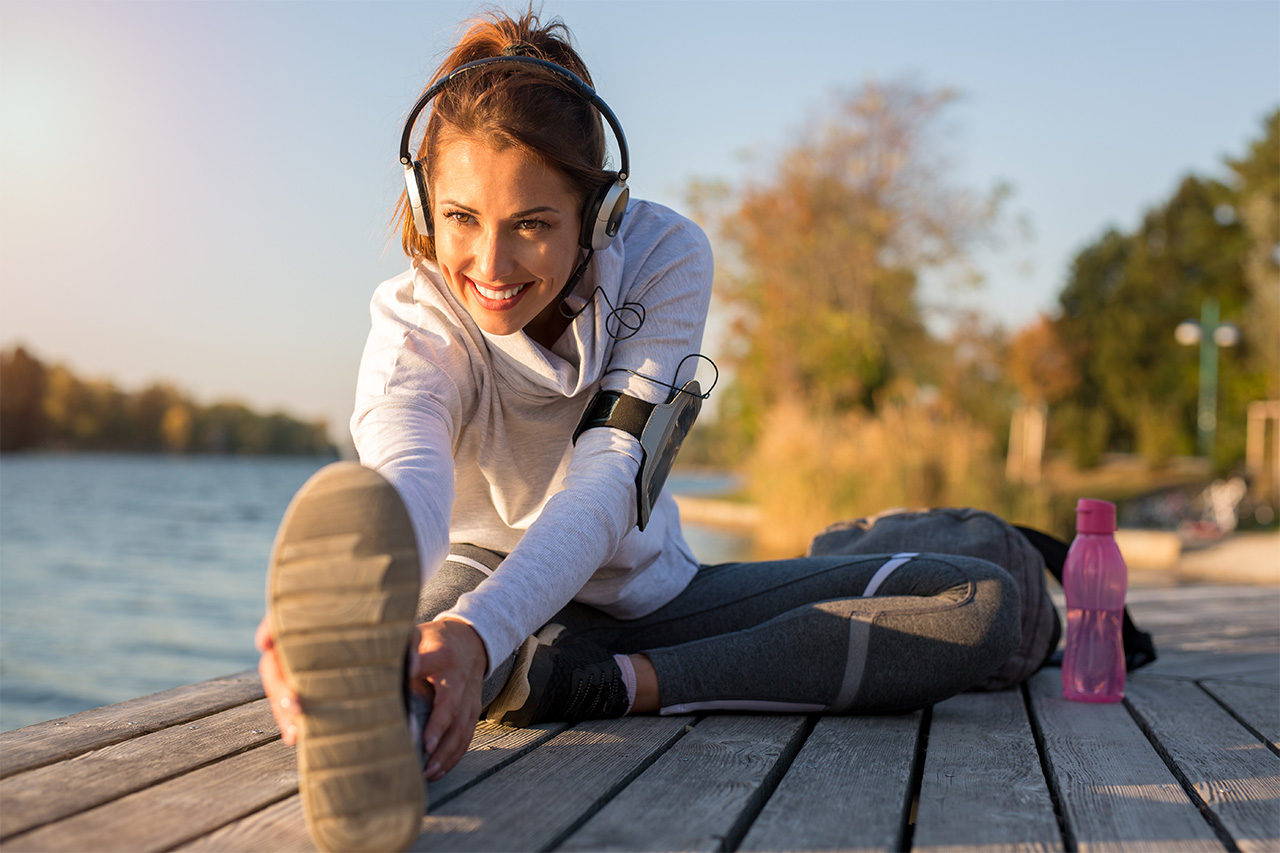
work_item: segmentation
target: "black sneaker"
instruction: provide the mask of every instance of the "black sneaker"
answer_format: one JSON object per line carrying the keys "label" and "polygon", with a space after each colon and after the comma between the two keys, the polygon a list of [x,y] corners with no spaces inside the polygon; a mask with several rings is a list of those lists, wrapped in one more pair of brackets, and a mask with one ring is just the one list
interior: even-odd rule
{"label": "black sneaker", "polygon": [[627,693],[621,670],[612,653],[599,644],[564,632],[563,626],[553,624],[525,642],[517,656],[515,668],[506,686],[490,705],[486,713],[487,718],[504,725],[522,727],[545,722],[577,722],[590,719],[616,718],[624,715],[628,707]]}

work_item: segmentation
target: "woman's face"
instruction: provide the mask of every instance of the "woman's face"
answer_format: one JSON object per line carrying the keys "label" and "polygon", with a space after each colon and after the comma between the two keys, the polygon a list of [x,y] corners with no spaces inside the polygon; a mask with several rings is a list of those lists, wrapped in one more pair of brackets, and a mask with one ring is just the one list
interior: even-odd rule
{"label": "woman's face", "polygon": [[539,342],[549,347],[567,324],[560,320],[556,298],[579,259],[580,203],[561,174],[524,149],[514,145],[499,149],[482,140],[459,135],[444,142],[434,164],[431,197],[437,261],[444,278],[480,328],[494,335],[508,335],[524,329]]}

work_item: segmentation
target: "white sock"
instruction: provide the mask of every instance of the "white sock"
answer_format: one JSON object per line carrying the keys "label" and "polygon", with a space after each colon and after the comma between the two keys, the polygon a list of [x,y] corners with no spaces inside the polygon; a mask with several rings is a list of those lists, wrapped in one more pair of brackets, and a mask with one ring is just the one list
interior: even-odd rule
{"label": "white sock", "polygon": [[635,671],[628,655],[616,654],[614,659],[620,669],[627,696],[627,708],[625,713],[629,713],[635,701],[637,687]]}

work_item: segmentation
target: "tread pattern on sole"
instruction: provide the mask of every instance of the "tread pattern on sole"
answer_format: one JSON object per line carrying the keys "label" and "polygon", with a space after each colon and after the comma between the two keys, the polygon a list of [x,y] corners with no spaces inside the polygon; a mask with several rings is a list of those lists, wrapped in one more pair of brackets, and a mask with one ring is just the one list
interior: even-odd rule
{"label": "tread pattern on sole", "polygon": [[321,470],[305,484],[287,510],[273,549],[268,598],[275,642],[285,676],[302,701],[303,713],[298,742],[299,780],[308,827],[317,846],[327,850],[402,850],[416,838],[425,806],[424,786],[406,720],[403,677],[417,604],[420,567],[411,524],[395,490],[379,475],[354,463],[336,463]]}

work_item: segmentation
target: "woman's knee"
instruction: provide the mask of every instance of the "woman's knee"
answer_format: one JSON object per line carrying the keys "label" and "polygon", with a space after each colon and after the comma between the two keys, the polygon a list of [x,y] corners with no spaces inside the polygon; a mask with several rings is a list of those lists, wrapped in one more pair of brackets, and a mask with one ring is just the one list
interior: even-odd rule
{"label": "woman's knee", "polygon": [[446,560],[431,579],[420,590],[416,619],[418,623],[430,621],[454,606],[462,595],[473,590],[498,567],[502,559],[501,555],[468,545],[454,545]]}
{"label": "woman's knee", "polygon": [[1009,572],[999,565],[985,561],[977,561],[983,565],[974,569],[975,579],[975,601],[982,605],[982,612],[985,617],[984,643],[990,648],[990,655],[1000,663],[1017,648],[1021,640],[1021,621],[1022,595],[1017,583]]}
{"label": "woman's knee", "polygon": [[999,647],[1007,645],[1010,651],[1019,644],[1021,631],[1019,615],[1022,604],[1020,590],[1012,575],[997,563],[975,557],[957,555],[921,554],[915,559],[922,562],[927,570],[921,574],[933,581],[932,597],[955,603],[965,611],[963,621],[969,625],[968,630],[994,645],[993,652],[998,654]]}
{"label": "woman's knee", "polygon": [[866,669],[874,674],[851,711],[896,712],[924,707],[975,686],[1002,665],[1020,644],[1020,595],[1016,582],[1005,569],[986,560],[940,556],[936,559],[958,572],[954,586],[939,595],[946,603],[939,606],[895,613],[888,610],[875,619],[870,652],[879,665]]}
{"label": "woman's knee", "polygon": [[965,689],[972,687],[999,669],[1020,646],[1022,638],[1022,595],[1017,583],[1009,572],[997,564],[976,558],[966,558],[965,572],[968,578],[969,594],[960,610],[956,627],[963,638],[956,649],[958,658],[963,658],[970,677]]}

